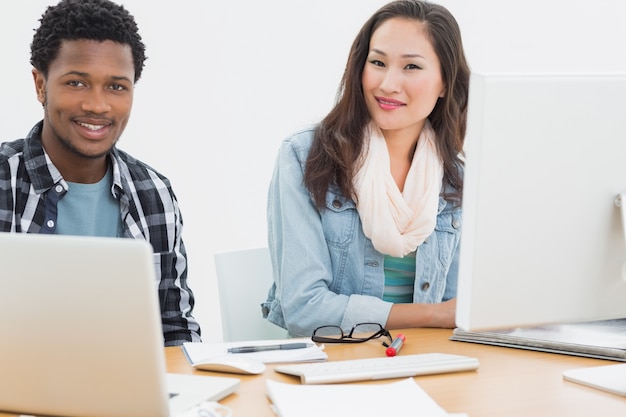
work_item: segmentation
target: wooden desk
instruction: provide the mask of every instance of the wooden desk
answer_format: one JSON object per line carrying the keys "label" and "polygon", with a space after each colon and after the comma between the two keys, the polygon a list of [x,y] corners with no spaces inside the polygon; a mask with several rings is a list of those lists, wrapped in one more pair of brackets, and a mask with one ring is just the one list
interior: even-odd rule
{"label": "wooden desk", "polygon": [[[553,417],[626,416],[626,398],[589,388],[563,380],[562,373],[565,369],[610,364],[614,362],[601,360],[460,342],[450,341],[451,331],[442,329],[412,329],[401,332],[408,338],[400,354],[436,352],[458,354],[475,357],[481,362],[478,371],[415,377],[416,382],[441,406],[448,412],[466,413],[471,417]],[[242,384],[238,391],[220,402],[232,408],[235,416],[275,417],[270,408],[266,393],[265,382],[268,378],[282,382],[299,383],[299,379],[274,372],[271,364],[261,376],[241,376]],[[330,360],[342,360],[385,355],[380,342],[372,341],[362,344],[349,344],[325,345]],[[219,376],[224,374],[193,370],[189,365],[180,348],[165,348],[169,372],[202,374]],[[389,380],[375,382],[382,383]]]}

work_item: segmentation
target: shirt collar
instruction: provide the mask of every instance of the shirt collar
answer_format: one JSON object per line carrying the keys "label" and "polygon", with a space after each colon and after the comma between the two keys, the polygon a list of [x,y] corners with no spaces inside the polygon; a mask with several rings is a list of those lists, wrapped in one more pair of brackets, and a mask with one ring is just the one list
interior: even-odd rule
{"label": "shirt collar", "polygon": [[[24,157],[26,168],[35,190],[38,194],[44,193],[57,184],[61,184],[66,191],[69,187],[61,174],[52,162],[43,147],[41,140],[41,133],[43,126],[43,121],[39,121],[31,130],[26,137],[24,148]],[[118,151],[114,148],[109,153],[111,163],[112,161],[113,175],[113,185],[111,191],[117,198],[118,192],[123,193],[122,179]]]}

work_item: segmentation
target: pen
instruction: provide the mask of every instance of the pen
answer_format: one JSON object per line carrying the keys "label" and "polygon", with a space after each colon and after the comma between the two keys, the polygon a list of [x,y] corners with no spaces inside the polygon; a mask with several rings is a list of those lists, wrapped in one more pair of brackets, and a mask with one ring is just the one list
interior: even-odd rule
{"label": "pen", "polygon": [[405,340],[405,336],[402,334],[398,334],[391,344],[386,350],[386,355],[390,357],[396,356],[396,355],[400,350]]}
{"label": "pen", "polygon": [[309,343],[287,343],[285,344],[269,345],[249,346],[235,347],[227,349],[227,353],[246,353],[266,351],[275,350],[287,350],[307,348],[313,345]]}

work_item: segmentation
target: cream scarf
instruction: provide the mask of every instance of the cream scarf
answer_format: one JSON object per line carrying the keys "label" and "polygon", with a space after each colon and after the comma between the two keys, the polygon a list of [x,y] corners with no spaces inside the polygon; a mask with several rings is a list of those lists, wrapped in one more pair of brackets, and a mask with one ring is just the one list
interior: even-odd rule
{"label": "cream scarf", "polygon": [[365,131],[365,145],[360,161],[361,165],[353,180],[358,203],[357,208],[362,222],[364,234],[372,240],[373,245],[379,252],[396,257],[402,257],[416,249],[434,230],[443,175],[443,166],[435,147],[435,133],[427,119],[418,140],[414,156],[405,183],[404,192],[400,192],[390,172],[390,159],[385,140],[380,129],[372,124]]}

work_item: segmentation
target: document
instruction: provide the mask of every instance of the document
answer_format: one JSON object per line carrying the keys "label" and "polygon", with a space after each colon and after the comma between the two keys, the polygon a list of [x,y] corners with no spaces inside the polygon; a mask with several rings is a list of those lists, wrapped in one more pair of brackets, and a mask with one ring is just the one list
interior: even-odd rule
{"label": "document", "polygon": [[581,323],[560,324],[503,330],[479,332],[471,332],[455,329],[450,339],[452,340],[478,343],[548,352],[621,361],[626,361],[626,319],[616,319]]}
{"label": "document", "polygon": [[417,384],[413,378],[407,378],[400,381],[375,384],[345,384],[307,385],[283,383],[268,379],[266,383],[267,395],[271,402],[275,413],[280,417],[343,417],[347,416],[376,417],[395,415],[408,415],[424,417],[448,417],[452,416],[443,409]]}
{"label": "document", "polygon": [[[281,363],[322,361],[327,360],[327,355],[323,349],[323,345],[319,346],[313,342],[310,338],[293,338],[289,339],[269,340],[262,340],[238,342],[187,342],[183,344],[183,351],[191,365],[206,361],[212,358],[222,357],[226,355],[243,358],[251,359],[266,363]],[[293,344],[298,344],[307,346],[307,347],[292,349]],[[228,350],[241,351],[247,351],[244,353],[232,353]],[[283,345],[283,350],[277,347]]]}

